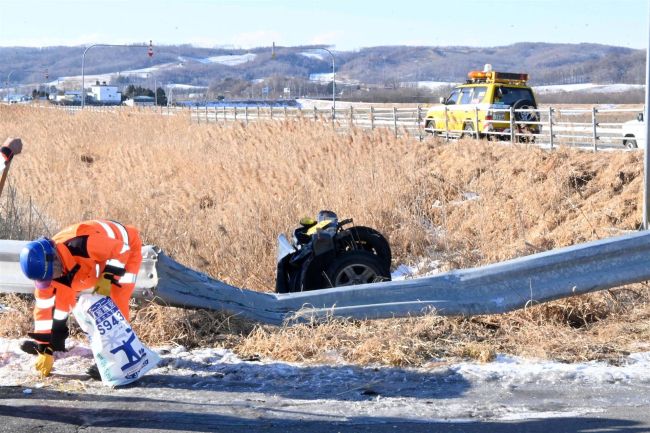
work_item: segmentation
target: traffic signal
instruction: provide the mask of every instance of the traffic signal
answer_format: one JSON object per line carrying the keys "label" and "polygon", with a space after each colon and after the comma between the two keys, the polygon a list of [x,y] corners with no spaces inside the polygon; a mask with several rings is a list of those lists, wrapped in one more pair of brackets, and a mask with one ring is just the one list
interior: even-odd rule
{"label": "traffic signal", "polygon": [[152,40],[150,40],[150,43],[148,49],[148,55],[149,57],[153,57],[154,52],[153,51]]}

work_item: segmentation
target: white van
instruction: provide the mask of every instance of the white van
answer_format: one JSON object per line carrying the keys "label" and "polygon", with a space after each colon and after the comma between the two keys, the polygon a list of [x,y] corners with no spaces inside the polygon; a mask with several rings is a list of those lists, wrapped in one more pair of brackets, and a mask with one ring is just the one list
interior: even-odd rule
{"label": "white van", "polygon": [[622,131],[623,139],[622,143],[624,147],[631,148],[646,148],[646,124],[643,118],[643,113],[638,113],[637,119],[625,122],[622,126]]}

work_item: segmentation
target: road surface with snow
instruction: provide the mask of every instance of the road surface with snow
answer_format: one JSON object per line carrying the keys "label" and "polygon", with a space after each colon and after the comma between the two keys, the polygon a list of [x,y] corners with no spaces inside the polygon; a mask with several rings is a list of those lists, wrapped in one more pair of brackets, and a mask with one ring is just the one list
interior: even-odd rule
{"label": "road surface with snow", "polygon": [[597,362],[573,364],[526,360],[501,355],[488,364],[434,362],[423,368],[358,367],[338,362],[332,353],[332,364],[315,366],[262,360],[243,360],[225,349],[196,349],[189,351],[181,347],[157,348],[162,360],[159,366],[134,385],[113,389],[88,379],[83,372],[92,362],[91,351],[82,343],[70,342],[68,353],[58,354],[53,376],[41,381],[32,370],[34,358],[19,351],[18,340],[0,339],[0,432],[46,431],[53,432],[99,432],[118,431],[177,432],[181,431],[346,432],[444,431],[449,432],[585,432],[589,431],[650,432],[650,353],[633,354],[618,367]]}

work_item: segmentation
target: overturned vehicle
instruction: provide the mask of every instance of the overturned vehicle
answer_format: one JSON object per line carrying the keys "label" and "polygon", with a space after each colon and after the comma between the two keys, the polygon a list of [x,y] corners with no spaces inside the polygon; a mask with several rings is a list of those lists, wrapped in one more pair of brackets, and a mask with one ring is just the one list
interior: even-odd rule
{"label": "overturned vehicle", "polygon": [[278,253],[276,287],[278,294],[385,281],[390,281],[391,250],[387,239],[378,231],[369,227],[352,225],[353,219],[338,220],[337,214],[331,211],[321,211],[315,220],[309,217],[300,219],[300,226],[294,230],[292,243],[282,233],[278,238]]}

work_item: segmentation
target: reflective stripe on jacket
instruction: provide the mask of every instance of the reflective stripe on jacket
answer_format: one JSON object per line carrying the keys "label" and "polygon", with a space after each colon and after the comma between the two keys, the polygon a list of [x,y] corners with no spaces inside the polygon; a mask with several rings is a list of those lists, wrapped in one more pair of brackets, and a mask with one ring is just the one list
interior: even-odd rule
{"label": "reflective stripe on jacket", "polygon": [[107,220],[89,220],[67,227],[55,235],[52,239],[63,266],[63,276],[52,281],[49,287],[35,290],[34,327],[35,334],[50,334],[64,327],[69,314],[76,301],[79,292],[94,288],[98,280],[104,272],[114,275],[118,283],[111,286],[111,297],[127,320],[129,320],[129,300],[135,286],[136,277],[141,263],[141,243],[139,232],[134,227]]}

